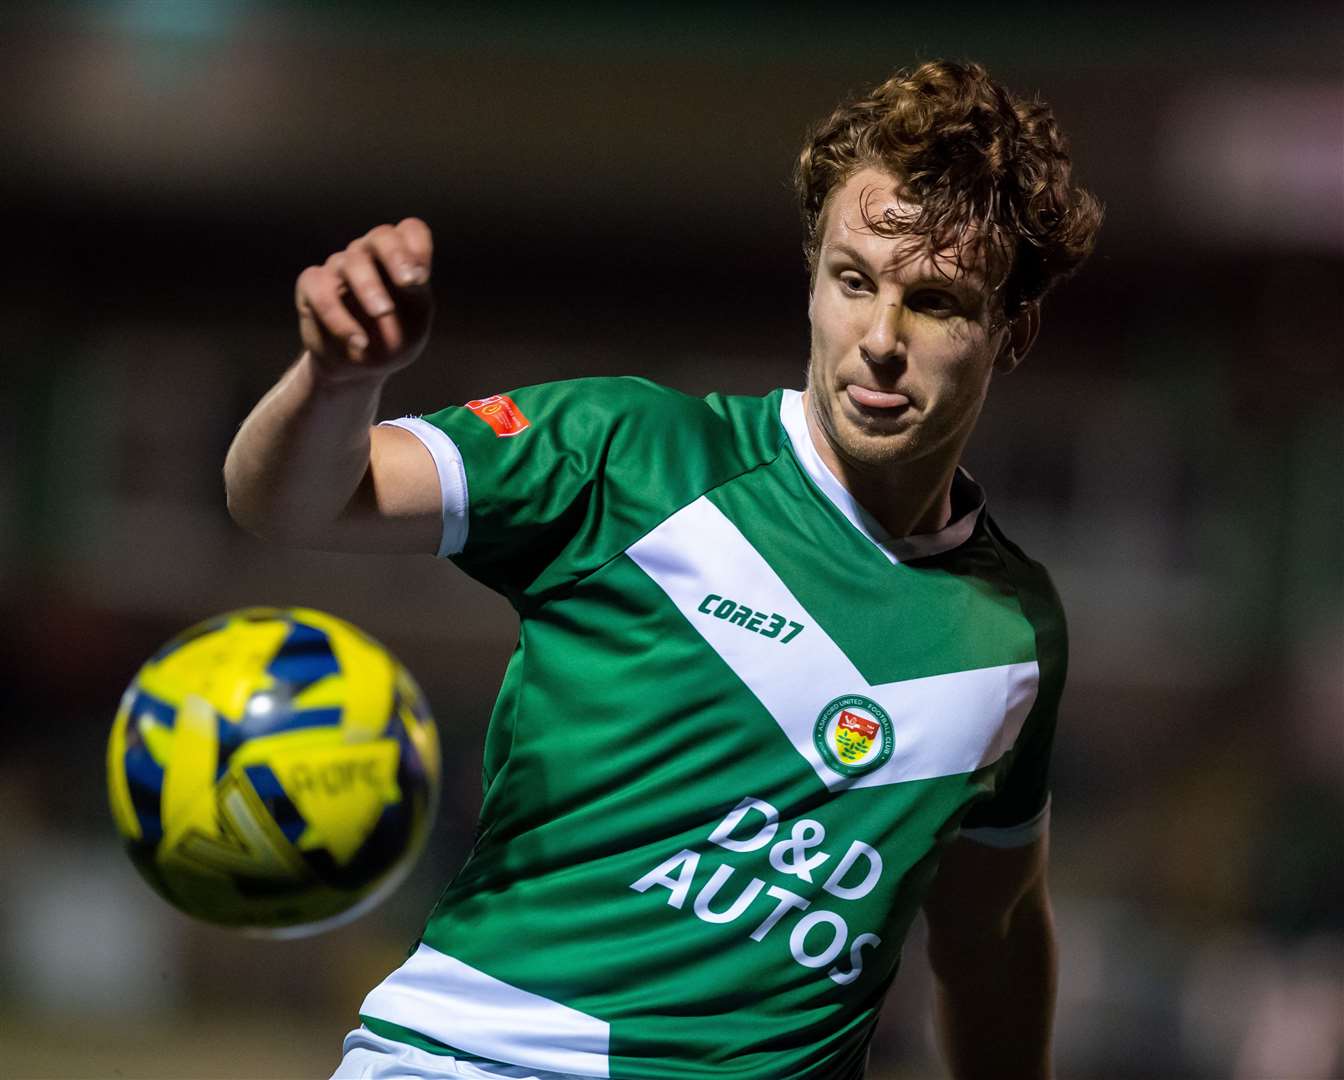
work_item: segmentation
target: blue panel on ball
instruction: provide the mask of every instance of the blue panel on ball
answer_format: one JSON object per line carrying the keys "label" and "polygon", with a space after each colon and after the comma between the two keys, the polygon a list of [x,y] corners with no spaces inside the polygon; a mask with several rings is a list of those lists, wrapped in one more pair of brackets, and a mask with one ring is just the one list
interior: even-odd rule
{"label": "blue panel on ball", "polygon": [[[386,736],[396,739],[399,745],[398,770],[398,785],[404,793],[418,792],[428,790],[432,784],[425,765],[401,718],[399,708],[395,708],[386,731]],[[396,701],[400,705],[402,699],[399,693]]]}
{"label": "blue panel on ball", "polygon": [[161,818],[157,811],[158,803],[155,799],[155,812],[146,812],[135,798],[134,791],[132,797],[135,806],[136,816],[141,832],[141,843],[152,846],[157,844],[163,838],[163,831]]}
{"label": "blue panel on ball", "polygon": [[[340,725],[342,711],[339,707],[304,709],[286,711],[264,727],[264,733],[270,733],[327,726],[336,727]],[[263,733],[248,731],[249,735]]]}
{"label": "blue panel on ball", "polygon": [[161,808],[161,792],[165,771],[149,751],[140,729],[138,718],[147,714],[166,727],[172,727],[174,709],[142,692],[137,694],[125,730],[125,749],[122,766],[131,802],[138,821],[144,843],[155,844],[162,837]]}
{"label": "blue panel on ball", "polygon": [[175,726],[176,707],[138,689],[129,710],[129,721],[127,727],[128,741],[132,736],[132,728],[137,741],[139,738],[139,724],[142,718],[148,716],[153,722],[170,729]]}
{"label": "blue panel on ball", "polygon": [[244,772],[272,818],[288,841],[295,842],[305,829],[306,823],[297,807],[290,799],[272,770],[267,766],[259,764],[247,767]]}
{"label": "blue panel on ball", "polygon": [[342,712],[338,707],[307,709],[293,709],[287,693],[267,690],[254,694],[246,709],[240,722],[236,723],[220,716],[218,723],[218,742],[219,750],[216,773],[216,780],[228,769],[231,756],[245,741],[292,730],[329,726],[340,727]]}
{"label": "blue panel on ball", "polygon": [[217,729],[217,759],[215,777],[216,781],[223,776],[230,763],[231,756],[250,734],[246,730],[246,721],[241,724],[232,722],[221,714],[216,713]]}
{"label": "blue panel on ball", "polygon": [[164,776],[164,770],[142,745],[132,748],[128,747],[125,757],[125,771],[127,780],[132,789],[131,793],[134,800],[137,788],[157,793],[161,788]]}
{"label": "blue panel on ball", "polygon": [[409,741],[405,728],[400,715],[401,697],[400,692],[394,690],[392,706],[386,727],[383,732],[383,737],[396,740],[401,748],[401,754],[405,755]]}
{"label": "blue panel on ball", "polygon": [[325,677],[339,672],[339,665],[332,651],[327,635],[317,628],[296,622],[289,635],[268,667],[268,673],[278,681],[289,686],[291,693],[296,693]]}

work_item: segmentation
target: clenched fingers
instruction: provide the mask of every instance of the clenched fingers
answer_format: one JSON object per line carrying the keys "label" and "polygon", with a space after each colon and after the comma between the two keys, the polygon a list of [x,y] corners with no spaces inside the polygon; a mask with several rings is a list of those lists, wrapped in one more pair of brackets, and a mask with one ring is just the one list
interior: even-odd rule
{"label": "clenched fingers", "polygon": [[344,342],[351,351],[358,352],[367,347],[368,339],[365,331],[346,305],[343,298],[347,287],[342,277],[332,266],[330,259],[323,267],[310,266],[301,273],[296,284],[296,304],[300,317],[301,331],[305,346],[315,351],[326,352],[332,339]]}
{"label": "clenched fingers", "polygon": [[397,226],[384,225],[371,230],[365,238],[389,279],[402,288],[424,285],[429,279],[432,263],[432,235],[427,225],[418,218],[405,218]]}
{"label": "clenched fingers", "polygon": [[358,365],[370,364],[385,372],[410,363],[424,346],[434,306],[428,285],[433,251],[432,235],[427,225],[418,218],[407,218],[395,225],[381,224],[330,256],[322,266],[306,268],[295,286],[303,344],[317,356],[333,362],[343,359]]}

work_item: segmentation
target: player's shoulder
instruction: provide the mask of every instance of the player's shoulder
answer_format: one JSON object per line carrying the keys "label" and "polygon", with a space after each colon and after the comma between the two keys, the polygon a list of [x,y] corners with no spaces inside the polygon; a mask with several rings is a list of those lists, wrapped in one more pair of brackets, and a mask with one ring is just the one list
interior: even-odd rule
{"label": "player's shoulder", "polygon": [[1010,538],[1000,521],[986,510],[982,518],[986,535],[997,551],[1005,566],[1015,573],[1031,579],[1046,582],[1050,581],[1050,574],[1044,564],[1028,554],[1019,543]]}
{"label": "player's shoulder", "polygon": [[607,412],[618,413],[624,410],[647,408],[657,402],[669,403],[687,395],[641,376],[586,376],[548,381],[520,387],[508,393],[511,398],[551,409],[578,409],[591,413]]}
{"label": "player's shoulder", "polygon": [[1064,606],[1052,575],[1044,564],[1026,553],[1021,546],[1010,538],[996,519],[986,511],[983,516],[984,533],[994,548],[1007,579],[1017,595],[1025,613],[1035,623],[1056,624],[1063,631],[1065,621]]}
{"label": "player's shoulder", "polygon": [[595,434],[605,429],[637,442],[675,438],[681,441],[731,445],[748,456],[761,456],[777,449],[781,442],[780,389],[756,396],[714,393],[701,397],[639,376],[589,376],[522,387],[509,395],[536,422],[552,421]]}
{"label": "player's shoulder", "polygon": [[729,395],[716,392],[701,397],[636,374],[613,376],[586,376],[534,384],[511,392],[511,396],[556,405],[562,404],[594,411],[611,411],[655,409],[682,416],[708,415],[726,419],[779,410],[781,390],[774,390],[763,395]]}

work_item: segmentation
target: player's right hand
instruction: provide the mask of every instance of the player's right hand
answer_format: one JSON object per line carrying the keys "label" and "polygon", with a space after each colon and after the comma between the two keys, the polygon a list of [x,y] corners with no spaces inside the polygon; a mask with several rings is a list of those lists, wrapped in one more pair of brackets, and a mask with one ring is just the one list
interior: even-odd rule
{"label": "player's right hand", "polygon": [[308,266],[297,278],[295,296],[301,340],[324,377],[341,381],[362,378],[382,378],[414,361],[426,343],[433,314],[433,301],[429,286],[433,250],[432,233],[424,221],[408,217],[395,225],[381,224],[330,257],[320,266]]}

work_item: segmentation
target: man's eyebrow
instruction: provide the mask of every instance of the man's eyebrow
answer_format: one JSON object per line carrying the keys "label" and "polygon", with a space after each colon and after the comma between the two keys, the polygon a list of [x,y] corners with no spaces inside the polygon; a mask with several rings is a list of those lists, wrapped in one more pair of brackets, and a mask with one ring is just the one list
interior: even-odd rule
{"label": "man's eyebrow", "polygon": [[846,242],[836,241],[825,245],[825,250],[844,256],[865,267],[870,267],[867,257]]}
{"label": "man's eyebrow", "polygon": [[[940,273],[936,265],[930,278],[934,278],[950,286],[960,285],[976,289],[983,288],[986,283],[986,276],[977,268],[964,265],[958,266],[953,258],[948,257],[946,261],[952,264],[954,272],[947,276]],[[825,245],[825,251],[842,255],[865,267],[870,267],[868,259],[854,247],[843,241],[836,241]],[[904,262],[912,262],[921,261],[927,257],[925,252],[918,251],[911,254]],[[882,269],[898,269],[901,264],[893,261]]]}

